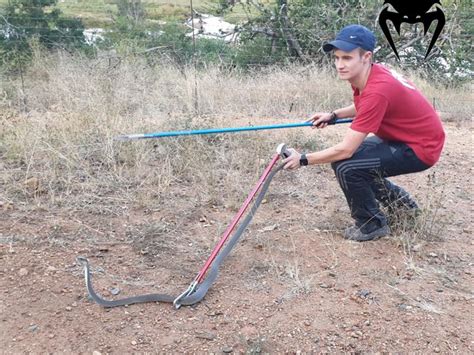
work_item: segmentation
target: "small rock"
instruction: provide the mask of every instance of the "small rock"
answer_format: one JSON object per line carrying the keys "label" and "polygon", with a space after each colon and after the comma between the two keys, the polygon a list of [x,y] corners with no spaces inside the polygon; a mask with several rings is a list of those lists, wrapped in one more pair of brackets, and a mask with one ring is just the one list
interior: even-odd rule
{"label": "small rock", "polygon": [[39,179],[35,177],[30,177],[32,178],[28,178],[24,183],[29,192],[35,192],[39,190],[40,190],[40,181]]}
{"label": "small rock", "polygon": [[324,283],[320,283],[319,286],[321,288],[322,288],[326,289],[330,287],[330,286]]}
{"label": "small rock", "polygon": [[440,351],[441,350],[437,347],[433,349],[435,353],[439,353]]}
{"label": "small rock", "polygon": [[131,345],[135,346],[136,344],[137,346],[137,341],[133,340],[131,341]]}
{"label": "small rock", "polygon": [[400,310],[406,311],[412,308],[411,306],[405,304],[401,304],[398,306]]}
{"label": "small rock", "polygon": [[359,338],[359,335],[357,333],[353,332],[351,333],[351,337],[355,338]]}
{"label": "small rock", "polygon": [[29,331],[32,332],[36,331],[39,327],[39,326],[35,324],[31,326],[28,328]]}
{"label": "small rock", "polygon": [[102,355],[102,353],[96,350],[94,351],[93,351],[92,355]]}
{"label": "small rock", "polygon": [[428,254],[428,256],[434,258],[438,257],[438,255],[436,253],[432,252]]}
{"label": "small rock", "polygon": [[278,228],[278,224],[272,224],[274,225],[270,225],[265,227],[261,230],[259,231],[262,232],[267,232],[276,230]]}
{"label": "small rock", "polygon": [[71,311],[72,309],[72,307],[68,306],[64,309],[66,309],[66,311]]}
{"label": "small rock", "polygon": [[120,293],[120,289],[118,288],[111,288],[110,291],[111,294],[114,295],[118,295]]}
{"label": "small rock", "polygon": [[18,273],[19,275],[19,276],[23,277],[28,275],[29,271],[25,268],[21,268]]}
{"label": "small rock", "polygon": [[222,352],[225,353],[231,353],[233,352],[233,348],[229,346],[226,346],[222,348]]}
{"label": "small rock", "polygon": [[53,266],[48,266],[46,270],[49,272],[55,272],[58,270]]}
{"label": "small rock", "polygon": [[357,292],[357,295],[362,298],[367,298],[371,293],[371,291],[363,289]]}
{"label": "small rock", "polygon": [[208,332],[201,332],[203,333],[199,333],[195,336],[198,338],[212,341],[213,340],[217,337],[216,336],[214,333]]}
{"label": "small rock", "polygon": [[52,339],[53,338],[56,336],[52,333],[51,332],[48,336],[48,338]]}
{"label": "small rock", "polygon": [[423,247],[422,244],[417,244],[412,247],[412,251],[417,252],[419,252],[422,248]]}

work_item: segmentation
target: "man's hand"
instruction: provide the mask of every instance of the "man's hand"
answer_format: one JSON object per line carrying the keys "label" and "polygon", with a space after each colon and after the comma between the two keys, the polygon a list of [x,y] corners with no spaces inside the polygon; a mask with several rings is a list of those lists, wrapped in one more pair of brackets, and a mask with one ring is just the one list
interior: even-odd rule
{"label": "man's hand", "polygon": [[301,154],[294,149],[289,147],[288,151],[291,155],[289,157],[283,160],[284,168],[284,169],[288,169],[292,170],[296,169],[300,167],[300,162]]}
{"label": "man's hand", "polygon": [[319,129],[325,128],[328,124],[332,117],[332,113],[321,113],[321,112],[313,115],[310,120],[313,124],[314,125],[310,128],[321,128]]}

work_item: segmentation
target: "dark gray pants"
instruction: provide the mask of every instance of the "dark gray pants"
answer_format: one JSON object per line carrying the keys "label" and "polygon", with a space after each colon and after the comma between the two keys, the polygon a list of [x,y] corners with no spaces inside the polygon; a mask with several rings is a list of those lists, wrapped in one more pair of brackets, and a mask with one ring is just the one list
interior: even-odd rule
{"label": "dark gray pants", "polygon": [[415,208],[416,204],[405,190],[389,181],[387,177],[423,171],[430,167],[420,160],[409,146],[403,143],[384,141],[373,135],[365,140],[351,158],[335,162],[331,164],[337,179],[344,193],[356,224],[364,233],[368,233],[387,224],[387,219],[380,209],[378,201],[385,206]]}

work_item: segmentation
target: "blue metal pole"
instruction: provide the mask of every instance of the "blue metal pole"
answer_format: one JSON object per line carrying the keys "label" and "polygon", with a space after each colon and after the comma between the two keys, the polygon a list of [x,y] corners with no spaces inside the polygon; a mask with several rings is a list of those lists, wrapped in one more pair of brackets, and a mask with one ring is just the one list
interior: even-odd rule
{"label": "blue metal pole", "polygon": [[[250,126],[230,128],[210,129],[179,131],[160,132],[140,134],[122,135],[114,138],[117,140],[124,141],[131,140],[158,138],[180,136],[215,134],[224,133],[229,133],[246,131],[267,130],[274,129],[291,128],[309,126],[313,126],[313,122],[305,121],[306,122],[295,123],[260,126]],[[346,119],[339,119],[328,124],[335,124],[348,123],[353,122],[351,118]]]}

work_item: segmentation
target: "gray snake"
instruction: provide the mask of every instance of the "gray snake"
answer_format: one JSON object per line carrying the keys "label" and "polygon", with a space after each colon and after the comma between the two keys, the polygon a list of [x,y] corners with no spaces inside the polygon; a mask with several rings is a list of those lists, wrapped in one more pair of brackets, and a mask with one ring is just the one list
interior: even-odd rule
{"label": "gray snake", "polygon": [[[227,244],[217,256],[211,265],[204,281],[200,283],[192,293],[180,299],[180,305],[190,306],[199,302],[203,299],[218,276],[219,267],[238,241],[255,214],[261,203],[275,174],[283,168],[283,164],[271,172],[266,179],[250,210],[245,218],[239,226],[233,236],[229,240]],[[162,302],[173,303],[177,296],[155,293],[129,297],[115,300],[106,300],[96,293],[92,284],[90,268],[87,258],[80,256],[76,259],[83,267],[87,291],[91,299],[101,306],[108,308],[139,303],[154,302]]]}

